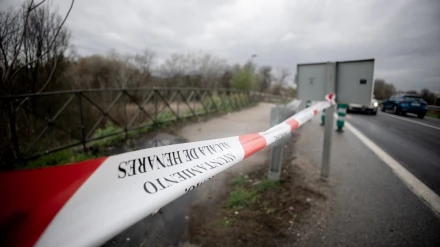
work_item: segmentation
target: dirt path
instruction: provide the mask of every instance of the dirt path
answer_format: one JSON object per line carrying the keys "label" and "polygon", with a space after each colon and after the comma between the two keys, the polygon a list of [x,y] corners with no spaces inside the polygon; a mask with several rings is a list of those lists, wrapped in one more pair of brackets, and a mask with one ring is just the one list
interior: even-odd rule
{"label": "dirt path", "polygon": [[[284,185],[273,190],[261,191],[258,186],[266,178],[269,153],[270,148],[264,149],[216,176],[207,182],[164,207],[156,215],[146,217],[128,229],[109,240],[104,246],[182,246],[186,247],[203,246],[273,246],[289,246],[313,232],[320,231],[324,222],[322,213],[328,205],[326,198],[329,194],[318,180],[319,175],[314,165],[300,155],[294,155],[294,140],[301,136],[301,131],[297,131],[289,144],[285,145],[283,170],[281,180]],[[186,140],[190,142],[235,136],[263,131],[269,127],[269,117],[272,104],[260,103],[259,105],[239,111],[197,120],[165,129],[158,133],[151,133],[136,140],[133,147],[137,149],[160,145],[168,145]],[[254,199],[244,199],[252,204],[245,208],[233,208],[225,206],[228,195],[240,188],[255,194]],[[230,182],[239,177],[243,179],[238,188]]]}
{"label": "dirt path", "polygon": [[[226,197],[235,189],[230,183],[239,176],[247,179],[240,187],[252,191],[267,175],[269,152],[270,148],[266,148],[216,176],[208,182],[201,185],[194,191],[194,198],[186,213],[189,217],[189,228],[185,239],[193,244],[184,246],[288,246],[293,245],[304,237],[321,230],[326,221],[329,204],[327,199],[330,194],[330,188],[318,180],[319,172],[304,156],[292,154],[294,141],[285,146],[285,162],[281,179],[285,186],[276,191],[269,191],[265,194],[258,194],[257,202],[249,207],[237,210],[225,207]],[[181,129],[179,133],[191,142],[239,135],[263,131],[269,127],[270,108],[275,105],[261,102],[258,106],[227,114],[210,120],[189,125]],[[301,131],[297,131],[293,140],[301,136]]]}

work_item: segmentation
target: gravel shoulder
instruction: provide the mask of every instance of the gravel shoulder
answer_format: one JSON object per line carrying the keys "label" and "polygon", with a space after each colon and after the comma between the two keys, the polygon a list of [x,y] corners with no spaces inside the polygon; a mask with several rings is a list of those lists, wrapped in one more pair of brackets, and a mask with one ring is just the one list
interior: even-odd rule
{"label": "gravel shoulder", "polygon": [[[294,140],[299,139],[302,131],[297,131],[289,144],[285,146],[285,155],[280,186],[273,189],[256,194],[251,203],[245,207],[236,208],[228,206],[230,197],[234,191],[243,189],[247,191],[255,192],[267,176],[268,160],[270,148],[266,148],[215,177],[195,190],[195,198],[187,210],[189,216],[186,245],[191,246],[289,246],[316,232],[322,232],[327,220],[327,216],[330,208],[331,188],[328,184],[319,180],[319,171],[306,156],[296,155]],[[258,106],[227,114],[217,118],[183,127],[178,133],[190,141],[195,141],[233,136],[262,131],[268,128],[270,109],[273,104],[259,104]],[[243,183],[238,188],[232,185],[239,178],[244,178]]]}

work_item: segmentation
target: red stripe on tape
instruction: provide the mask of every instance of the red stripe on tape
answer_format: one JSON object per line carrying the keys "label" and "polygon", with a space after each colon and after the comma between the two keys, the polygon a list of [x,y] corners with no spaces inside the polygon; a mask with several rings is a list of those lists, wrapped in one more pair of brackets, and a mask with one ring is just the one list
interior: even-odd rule
{"label": "red stripe on tape", "polygon": [[285,123],[286,123],[291,127],[291,131],[292,131],[298,127],[299,125],[298,121],[294,119],[288,119],[290,120],[286,120]]}
{"label": "red stripe on tape", "polygon": [[99,158],[78,163],[74,165],[69,165],[39,169],[0,173],[0,196],[1,200],[0,221],[0,230],[2,233],[0,246],[33,246],[49,224],[59,211],[78,189],[89,177],[107,158]]}
{"label": "red stripe on tape", "polygon": [[258,133],[253,133],[255,134],[250,134],[239,136],[239,140],[243,148],[245,153],[244,158],[246,158],[258,151],[266,147],[266,141],[264,137],[263,137]]}
{"label": "red stripe on tape", "polygon": [[313,111],[314,115],[317,115],[318,113],[318,111],[316,109]]}

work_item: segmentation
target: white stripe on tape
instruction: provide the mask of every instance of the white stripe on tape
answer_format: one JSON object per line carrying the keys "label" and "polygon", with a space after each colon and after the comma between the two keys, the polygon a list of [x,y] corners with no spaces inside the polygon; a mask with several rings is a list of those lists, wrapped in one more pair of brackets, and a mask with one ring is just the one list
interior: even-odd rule
{"label": "white stripe on tape", "polygon": [[[237,137],[228,138],[154,148],[137,151],[109,157],[82,186],[67,203],[56,216],[37,243],[37,246],[65,246],[67,242],[69,246],[93,246],[98,245],[117,234],[123,229],[127,228],[150,213],[157,210],[216,174],[243,160],[244,151]],[[103,194],[103,189],[108,192]]]}
{"label": "white stripe on tape", "polygon": [[[318,102],[293,116],[285,121],[263,132],[240,136],[197,142],[173,145],[136,151],[108,157],[79,188],[55,216],[36,243],[37,246],[93,246],[101,244],[123,230],[214,176],[268,145],[273,143],[309,120],[320,111],[330,106],[330,102]],[[335,99],[333,94],[330,100]]]}
{"label": "white stripe on tape", "polygon": [[267,145],[269,145],[275,142],[283,137],[287,135],[291,132],[291,128],[289,125],[284,122],[282,123],[277,125],[264,132],[260,132],[260,135],[264,137],[266,140]]}

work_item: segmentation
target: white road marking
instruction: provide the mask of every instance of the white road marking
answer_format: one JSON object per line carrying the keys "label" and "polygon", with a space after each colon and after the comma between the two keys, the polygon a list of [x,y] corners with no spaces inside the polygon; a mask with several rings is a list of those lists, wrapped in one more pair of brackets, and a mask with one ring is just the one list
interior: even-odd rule
{"label": "white road marking", "polygon": [[395,116],[390,114],[384,113],[386,114],[380,114],[383,115],[394,118],[410,122],[414,123],[428,127],[433,128],[439,130],[440,130],[440,127],[435,126],[428,124],[413,120],[402,117]]}
{"label": "white road marking", "polygon": [[398,177],[426,204],[433,210],[436,216],[440,218],[440,197],[436,194],[406,169],[399,163],[383,150],[353,126],[346,121],[345,126],[368,147],[372,151],[385,163],[389,166]]}

